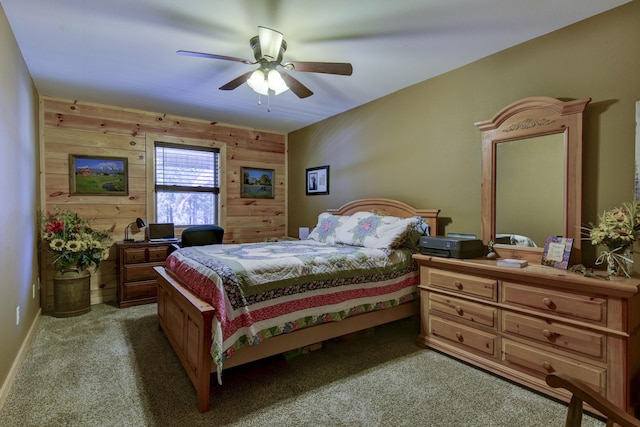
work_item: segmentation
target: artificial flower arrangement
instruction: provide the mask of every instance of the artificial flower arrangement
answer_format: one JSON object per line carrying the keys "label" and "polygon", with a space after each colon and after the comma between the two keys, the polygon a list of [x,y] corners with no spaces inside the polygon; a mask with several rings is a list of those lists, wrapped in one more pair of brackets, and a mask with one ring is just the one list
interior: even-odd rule
{"label": "artificial flower arrangement", "polygon": [[585,229],[588,231],[590,240],[593,245],[601,245],[605,247],[607,251],[602,252],[596,261],[597,266],[607,260],[610,272],[615,271],[621,271],[625,276],[630,276],[632,271],[631,265],[633,262],[632,251],[634,242],[640,237],[640,204],[638,201],[626,202],[621,206],[605,212],[599,217],[599,223],[596,225],[591,224]]}
{"label": "artificial flower arrangement", "polygon": [[75,265],[81,270],[85,270],[92,266],[99,267],[101,261],[106,258],[111,243],[109,237],[112,230],[99,231],[92,228],[89,221],[82,219],[75,213],[67,209],[56,207],[54,211],[43,215],[41,224],[42,228],[42,239],[48,245],[48,249],[56,256],[52,264],[58,272],[71,265]]}

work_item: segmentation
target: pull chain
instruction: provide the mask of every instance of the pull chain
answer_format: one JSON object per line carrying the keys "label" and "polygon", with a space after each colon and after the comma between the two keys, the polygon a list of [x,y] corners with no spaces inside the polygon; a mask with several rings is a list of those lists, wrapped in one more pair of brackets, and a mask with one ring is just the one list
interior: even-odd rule
{"label": "pull chain", "polygon": [[[268,91],[267,98],[267,112],[270,112],[270,95]],[[258,105],[262,105],[261,96],[261,94],[258,94]]]}

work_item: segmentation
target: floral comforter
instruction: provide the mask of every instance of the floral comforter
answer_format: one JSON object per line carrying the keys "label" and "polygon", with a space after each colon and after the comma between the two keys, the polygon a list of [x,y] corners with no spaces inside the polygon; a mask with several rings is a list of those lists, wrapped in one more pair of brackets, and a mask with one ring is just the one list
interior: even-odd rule
{"label": "floral comforter", "polygon": [[167,258],[166,267],[198,295],[214,307],[216,320],[213,325],[211,354],[218,368],[219,381],[223,362],[244,345],[255,345],[270,337],[320,323],[340,320],[349,316],[401,304],[417,298],[418,272],[410,250],[402,249],[392,251],[344,245],[332,245],[306,240],[248,244],[214,245],[183,248],[173,253]]}

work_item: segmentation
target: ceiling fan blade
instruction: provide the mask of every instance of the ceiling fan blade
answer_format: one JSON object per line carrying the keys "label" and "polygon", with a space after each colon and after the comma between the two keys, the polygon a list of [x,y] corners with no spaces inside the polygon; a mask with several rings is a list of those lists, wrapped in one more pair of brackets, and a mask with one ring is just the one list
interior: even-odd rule
{"label": "ceiling fan blade", "polygon": [[283,34],[270,28],[259,26],[258,29],[258,35],[260,44],[260,48],[262,56],[271,61],[275,61],[279,56],[283,40]]}
{"label": "ceiling fan blade", "polygon": [[247,64],[256,64],[254,62],[240,58],[221,55],[206,53],[197,52],[181,50],[178,50],[176,53],[179,55],[188,56],[201,57],[205,58],[225,60],[244,63]]}
{"label": "ceiling fan blade", "polygon": [[280,71],[281,76],[291,91],[300,98],[305,98],[313,95],[313,92],[295,78],[283,71]]}
{"label": "ceiling fan blade", "polygon": [[351,76],[354,69],[350,63],[340,63],[318,62],[312,62],[290,61],[282,66],[288,69],[296,71],[322,73],[342,75]]}
{"label": "ceiling fan blade", "polygon": [[252,75],[255,70],[246,73],[242,75],[227,83],[219,88],[221,90],[231,90],[235,89],[240,86],[247,81],[248,78]]}

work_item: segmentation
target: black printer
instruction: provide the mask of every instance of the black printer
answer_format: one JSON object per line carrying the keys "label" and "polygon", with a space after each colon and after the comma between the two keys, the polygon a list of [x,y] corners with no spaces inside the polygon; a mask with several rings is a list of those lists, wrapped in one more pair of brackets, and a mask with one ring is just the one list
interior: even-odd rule
{"label": "black printer", "polygon": [[484,255],[484,246],[482,240],[473,238],[453,236],[449,235],[445,236],[425,236],[421,237],[419,242],[422,254],[450,258],[476,258]]}

